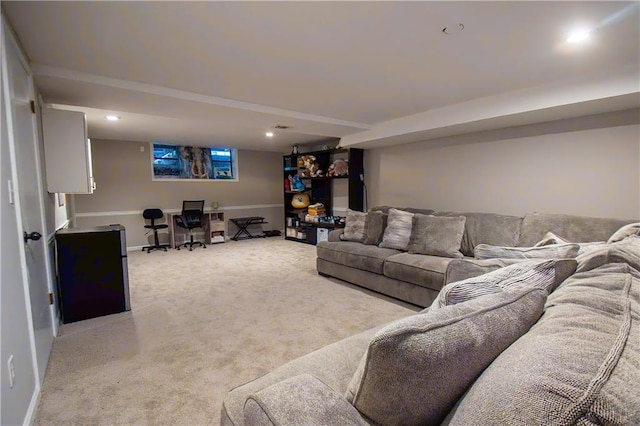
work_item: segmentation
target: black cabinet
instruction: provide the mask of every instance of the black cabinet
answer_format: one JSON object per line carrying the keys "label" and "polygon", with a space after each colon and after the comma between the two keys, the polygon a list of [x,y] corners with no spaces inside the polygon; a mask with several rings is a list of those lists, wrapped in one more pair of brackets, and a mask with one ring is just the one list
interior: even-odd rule
{"label": "black cabinet", "polygon": [[[291,240],[314,244],[325,237],[328,231],[337,227],[341,226],[335,210],[334,201],[336,194],[336,186],[341,183],[347,183],[346,194],[339,194],[348,198],[347,205],[342,207],[360,211],[364,211],[364,184],[363,149],[347,148],[309,152],[283,156],[283,175],[285,226],[285,238]],[[295,200],[308,201],[311,207],[296,207],[291,203]],[[308,216],[314,211],[313,207],[319,204],[325,209],[315,216]]]}

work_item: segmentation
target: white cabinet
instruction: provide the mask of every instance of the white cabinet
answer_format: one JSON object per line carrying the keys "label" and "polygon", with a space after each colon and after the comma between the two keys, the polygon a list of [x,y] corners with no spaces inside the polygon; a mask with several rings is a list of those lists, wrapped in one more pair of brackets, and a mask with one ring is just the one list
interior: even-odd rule
{"label": "white cabinet", "polygon": [[45,150],[45,160],[48,192],[52,192],[76,194],[91,194],[95,188],[92,170],[91,148],[90,141],[87,136],[87,126],[85,114],[81,112],[45,108],[42,112],[44,146]]}

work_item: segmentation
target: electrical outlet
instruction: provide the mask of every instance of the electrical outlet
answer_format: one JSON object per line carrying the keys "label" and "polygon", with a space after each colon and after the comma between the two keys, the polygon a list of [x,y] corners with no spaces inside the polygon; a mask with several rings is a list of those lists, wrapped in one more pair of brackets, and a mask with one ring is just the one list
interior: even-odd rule
{"label": "electrical outlet", "polygon": [[15,370],[13,360],[14,356],[12,354],[8,359],[7,364],[9,375],[8,373],[9,378],[10,388],[14,388],[15,376]]}
{"label": "electrical outlet", "polygon": [[140,148],[139,146],[140,152],[144,152],[145,151],[145,147],[144,146],[140,146]]}

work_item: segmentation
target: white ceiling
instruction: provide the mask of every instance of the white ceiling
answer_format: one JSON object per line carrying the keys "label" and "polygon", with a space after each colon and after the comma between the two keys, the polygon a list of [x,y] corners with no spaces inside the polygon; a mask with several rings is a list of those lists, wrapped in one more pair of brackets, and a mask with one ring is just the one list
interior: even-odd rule
{"label": "white ceiling", "polygon": [[[69,106],[87,112],[91,138],[232,146],[237,148],[287,152],[293,144],[335,144],[368,147],[416,141],[462,133],[638,107],[640,103],[640,3],[607,1],[513,2],[265,2],[44,2],[2,1],[2,7],[30,59],[36,83],[46,103]],[[574,47],[564,42],[568,32],[579,24],[595,29],[589,42]],[[277,125],[292,126],[269,139],[263,135]],[[103,118],[109,112],[123,118],[114,124]]]}

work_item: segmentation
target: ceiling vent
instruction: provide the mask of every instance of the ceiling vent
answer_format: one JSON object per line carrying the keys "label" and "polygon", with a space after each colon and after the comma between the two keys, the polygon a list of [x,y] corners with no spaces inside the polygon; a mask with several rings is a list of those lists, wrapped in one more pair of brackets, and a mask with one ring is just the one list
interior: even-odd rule
{"label": "ceiling vent", "polygon": [[274,126],[275,129],[279,129],[282,130],[291,128],[293,126],[279,125],[279,124]]}

